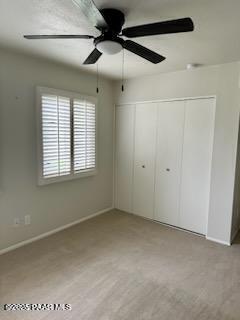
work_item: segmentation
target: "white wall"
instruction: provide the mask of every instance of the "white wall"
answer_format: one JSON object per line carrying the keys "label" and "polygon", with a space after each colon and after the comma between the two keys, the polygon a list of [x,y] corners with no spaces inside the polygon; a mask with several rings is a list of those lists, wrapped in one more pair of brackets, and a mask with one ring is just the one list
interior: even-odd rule
{"label": "white wall", "polygon": [[229,243],[231,238],[232,214],[234,179],[236,156],[238,128],[238,122],[240,105],[239,92],[239,65],[238,62],[219,66],[208,67],[187,71],[182,71],[127,80],[125,83],[125,91],[121,93],[121,82],[115,82],[115,99],[117,104],[127,103],[139,101],[146,101],[162,99],[169,99],[213,95],[217,96],[215,127],[211,181],[210,207],[207,236],[225,243]]}
{"label": "white wall", "polygon": [[237,156],[235,179],[234,197],[233,208],[232,226],[232,230],[231,239],[234,240],[240,228],[240,131],[239,129],[238,136]]}
{"label": "white wall", "polygon": [[[108,80],[102,79],[100,84],[99,103],[99,173],[95,176],[41,187],[37,186],[36,132],[35,105],[35,89],[37,85],[74,91],[90,95],[96,95],[96,81],[95,76],[85,73],[81,73],[70,68],[6,51],[0,51],[0,58],[0,197],[0,250],[9,246],[38,235],[98,211],[112,206],[112,181],[113,163],[112,158],[113,138],[113,108],[112,85]],[[32,224],[28,226],[13,227],[14,216],[22,218],[27,214],[31,214]]]}

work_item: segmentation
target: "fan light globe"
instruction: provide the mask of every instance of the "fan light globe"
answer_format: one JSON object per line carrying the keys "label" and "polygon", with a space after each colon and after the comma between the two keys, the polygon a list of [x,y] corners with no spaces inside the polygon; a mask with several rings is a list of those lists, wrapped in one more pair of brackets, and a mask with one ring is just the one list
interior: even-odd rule
{"label": "fan light globe", "polygon": [[105,40],[100,42],[96,45],[97,50],[98,50],[102,53],[106,54],[111,55],[119,53],[122,49],[122,45],[120,43],[113,41],[109,40]]}

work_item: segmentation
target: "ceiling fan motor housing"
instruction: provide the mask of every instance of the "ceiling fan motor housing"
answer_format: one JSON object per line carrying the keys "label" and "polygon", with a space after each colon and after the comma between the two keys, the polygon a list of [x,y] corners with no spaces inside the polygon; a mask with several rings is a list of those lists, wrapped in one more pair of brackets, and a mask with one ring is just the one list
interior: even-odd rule
{"label": "ceiling fan motor housing", "polygon": [[[109,27],[110,28],[106,31],[110,31],[116,35],[117,35],[120,33],[125,22],[125,17],[123,13],[119,10],[110,8],[106,8],[100,10],[101,13],[107,23]],[[103,30],[101,31],[105,31],[107,30]]]}
{"label": "ceiling fan motor housing", "polygon": [[121,31],[125,21],[124,14],[120,11],[116,9],[112,9],[108,8],[110,9],[102,9],[101,12],[109,27],[108,29],[101,29],[102,34],[98,37],[94,39],[94,43],[96,48],[101,52],[110,55],[115,54],[121,51],[123,47],[124,41],[124,40],[119,37],[119,35]]}

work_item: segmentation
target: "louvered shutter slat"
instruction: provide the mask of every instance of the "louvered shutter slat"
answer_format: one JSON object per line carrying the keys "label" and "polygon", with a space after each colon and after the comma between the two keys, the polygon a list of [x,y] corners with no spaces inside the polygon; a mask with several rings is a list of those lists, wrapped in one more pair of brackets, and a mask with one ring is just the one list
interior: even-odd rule
{"label": "louvered shutter slat", "polygon": [[42,128],[43,172],[43,177],[48,178],[66,175],[71,173],[71,143],[70,110],[70,100],[69,98],[54,96],[56,95],[42,95]]}
{"label": "louvered shutter slat", "polygon": [[94,169],[96,164],[96,152],[95,148],[96,130],[96,120],[95,105],[88,104],[86,101],[74,100],[73,107],[73,114],[74,122],[73,126],[74,132],[74,172],[79,172],[85,170]]}

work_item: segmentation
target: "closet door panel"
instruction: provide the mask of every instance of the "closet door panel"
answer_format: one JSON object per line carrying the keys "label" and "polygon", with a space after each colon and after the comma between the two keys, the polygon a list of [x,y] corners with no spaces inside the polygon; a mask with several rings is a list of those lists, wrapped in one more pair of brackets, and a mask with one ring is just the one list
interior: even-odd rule
{"label": "closet door panel", "polygon": [[183,133],[184,123],[184,101],[174,101],[172,102],[163,102],[159,104],[158,111],[158,131],[157,146],[156,169],[155,203],[155,220],[172,225],[179,226],[179,204],[180,190],[181,172],[182,150]]}
{"label": "closet door panel", "polygon": [[156,136],[157,107],[157,106],[154,102],[147,104],[141,104],[136,107],[135,130],[135,148],[134,171],[133,200],[133,212],[136,214],[153,219],[154,199],[154,186],[155,164]]}
{"label": "closet door panel", "polygon": [[202,234],[206,234],[207,221],[209,206],[210,183],[211,165],[213,141],[214,129],[215,103],[215,99],[198,99],[186,101],[185,121],[183,150],[182,175],[180,213],[180,227]]}
{"label": "closet door panel", "polygon": [[116,107],[116,140],[115,161],[116,165],[115,174],[115,207],[123,211],[132,212],[132,192],[133,170],[133,161],[134,153],[133,155],[134,145],[134,129],[135,105],[127,105],[125,106],[120,106]]}

